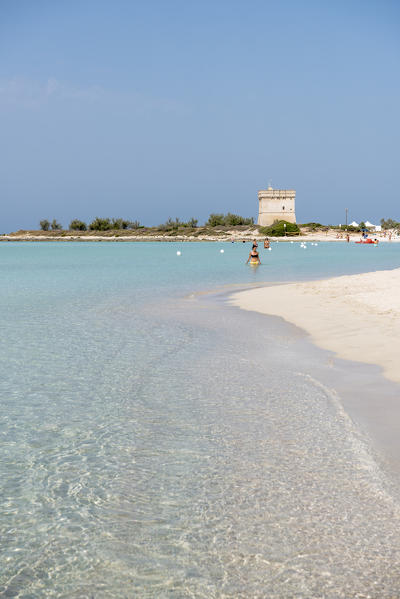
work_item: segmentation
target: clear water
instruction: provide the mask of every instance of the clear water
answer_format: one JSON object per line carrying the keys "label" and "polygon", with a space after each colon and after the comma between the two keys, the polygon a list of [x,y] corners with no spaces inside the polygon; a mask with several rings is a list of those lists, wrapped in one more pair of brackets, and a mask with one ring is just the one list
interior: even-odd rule
{"label": "clear water", "polygon": [[368,441],[342,409],[340,398],[321,384],[312,367],[319,358],[278,321],[227,307],[221,297],[212,299],[195,292],[273,281],[316,278],[399,266],[400,244],[383,244],[377,248],[331,243],[300,249],[298,244],[274,244],[272,252],[260,251],[264,264],[258,268],[245,266],[249,244],[5,243],[0,245],[0,381],[1,403],[0,436],[0,597],[119,597],[400,597],[399,507],[396,497],[391,496]]}

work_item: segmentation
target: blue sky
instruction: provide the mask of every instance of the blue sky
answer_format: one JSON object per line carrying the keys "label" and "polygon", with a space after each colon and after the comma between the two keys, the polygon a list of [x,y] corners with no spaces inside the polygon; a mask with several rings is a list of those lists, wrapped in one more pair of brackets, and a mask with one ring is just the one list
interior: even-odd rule
{"label": "blue sky", "polygon": [[400,43],[400,2],[387,0],[338,1],[201,0],[133,1],[71,0],[67,2],[4,0],[0,1],[0,233],[21,228],[37,228],[40,218],[58,219],[65,227],[73,217],[88,221],[97,216],[124,217],[154,226],[171,217],[206,219],[210,212],[233,212],[248,216],[258,216],[257,191],[271,182],[275,188],[296,188],[298,222],[344,223],[345,208],[349,207],[349,219],[378,221],[381,217],[400,219],[399,169]]}

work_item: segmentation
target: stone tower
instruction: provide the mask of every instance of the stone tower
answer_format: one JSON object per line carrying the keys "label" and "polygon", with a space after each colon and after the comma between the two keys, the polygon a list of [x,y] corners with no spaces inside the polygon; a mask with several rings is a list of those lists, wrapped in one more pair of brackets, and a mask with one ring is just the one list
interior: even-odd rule
{"label": "stone tower", "polygon": [[284,220],[292,223],[296,223],[295,210],[295,190],[283,190],[273,189],[270,185],[267,190],[262,190],[258,192],[259,206],[259,214],[257,224],[263,226],[271,225],[275,220]]}

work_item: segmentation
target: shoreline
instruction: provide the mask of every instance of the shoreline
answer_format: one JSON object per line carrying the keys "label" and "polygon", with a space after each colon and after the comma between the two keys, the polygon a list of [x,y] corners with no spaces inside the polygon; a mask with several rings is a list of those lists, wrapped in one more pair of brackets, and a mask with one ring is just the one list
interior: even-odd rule
{"label": "shoreline", "polygon": [[[400,269],[379,271],[299,283],[279,284],[231,292],[226,301],[232,308],[267,317],[264,322],[260,321],[260,330],[275,326],[274,319],[287,327],[291,345],[296,344],[297,361],[304,362],[303,353],[311,358],[309,375],[319,381],[340,398],[340,404],[370,445],[376,462],[385,474],[392,495],[400,498],[400,374],[396,360],[400,347]],[[330,309],[342,290],[344,294],[340,301],[340,307],[335,311]],[[375,343],[371,350],[358,345],[364,341],[368,344]],[[371,288],[370,293],[366,293],[363,286],[367,281]],[[326,296],[333,288],[335,293],[326,300]]]}
{"label": "shoreline", "polygon": [[332,351],[340,359],[372,365],[380,367],[385,377],[392,382],[400,383],[400,371],[397,357],[400,353],[400,268],[397,269],[342,276],[323,280],[275,285],[233,293],[230,299],[230,304],[245,310],[281,317],[286,321],[304,330],[311,338],[314,344],[325,350]]}
{"label": "shoreline", "polygon": [[[91,232],[74,233],[66,230],[61,233],[49,232],[47,234],[40,231],[20,231],[13,233],[0,235],[0,242],[44,242],[48,241],[57,242],[181,242],[216,242],[233,243],[251,242],[254,238],[261,244],[266,236],[253,229],[245,229],[243,230],[217,230],[213,233],[200,231],[195,234],[178,235],[180,234],[156,233],[131,234],[126,232],[102,234]],[[346,243],[346,239],[337,236],[337,230],[330,230],[326,232],[304,232],[297,236],[269,237],[271,243],[323,242]],[[381,243],[400,243],[400,236],[394,236],[390,239],[380,234],[375,234]],[[350,244],[360,239],[360,233],[350,233]]]}

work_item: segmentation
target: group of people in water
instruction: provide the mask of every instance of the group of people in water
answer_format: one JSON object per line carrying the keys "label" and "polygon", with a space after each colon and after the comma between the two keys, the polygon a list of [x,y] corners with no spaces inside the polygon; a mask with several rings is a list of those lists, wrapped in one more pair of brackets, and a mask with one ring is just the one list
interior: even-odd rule
{"label": "group of people in water", "polygon": [[[254,239],[252,244],[252,248],[249,254],[246,264],[250,264],[255,265],[261,264],[260,257],[258,251],[258,244],[256,239]],[[380,242],[377,238],[370,239],[366,231],[363,230],[361,240],[355,243],[372,243],[376,245]],[[269,250],[270,246],[270,242],[267,236],[264,241],[264,248]],[[346,232],[345,237],[347,243],[351,242],[350,241],[350,236],[348,232]],[[389,241],[391,238],[390,234]],[[245,243],[245,240],[242,241]]]}
{"label": "group of people in water", "polygon": [[[261,264],[261,262],[258,251],[258,244],[256,240],[254,238],[253,242],[251,251],[250,251],[248,259],[246,263],[247,265],[250,261],[250,264]],[[268,237],[264,239],[264,246],[265,250],[270,248],[270,243]]]}

